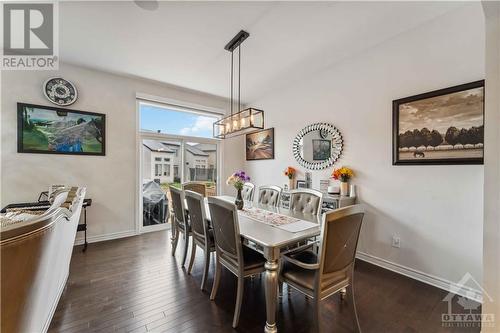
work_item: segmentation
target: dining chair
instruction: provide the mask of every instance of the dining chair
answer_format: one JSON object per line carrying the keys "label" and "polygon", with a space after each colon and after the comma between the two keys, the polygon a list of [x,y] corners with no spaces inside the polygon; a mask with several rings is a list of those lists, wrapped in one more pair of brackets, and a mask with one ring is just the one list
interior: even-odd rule
{"label": "dining chair", "polygon": [[259,187],[258,202],[260,204],[278,207],[282,190],[281,187],[276,186],[272,185],[267,185]]}
{"label": "dining chair", "polygon": [[321,210],[323,195],[323,193],[319,191],[311,189],[296,189],[291,191],[290,192],[290,211],[298,213],[316,215],[321,214]]}
{"label": "dining chair", "polygon": [[304,249],[282,255],[283,263],[280,274],[280,283],[285,282],[289,286],[310,298],[314,299],[315,319],[319,331],[320,323],[320,301],[346,288],[349,296],[348,303],[353,313],[354,324],[358,332],[361,332],[355,304],[353,282],[356,249],[364,214],[364,210],[361,205],[353,205],[326,213],[323,217],[319,255],[309,249]]}
{"label": "dining chair", "polygon": [[209,226],[206,215],[204,197],[200,194],[193,191],[186,190],[184,193],[188,210],[189,219],[191,226],[192,240],[191,255],[188,270],[188,274],[191,273],[196,253],[197,246],[201,247],[204,251],[204,259],[205,257],[203,276],[201,286],[201,290],[205,289],[208,273],[210,262],[210,254],[215,251],[215,246],[213,234],[213,230]]}
{"label": "dining chair", "polygon": [[242,189],[242,197],[244,201],[253,201],[255,185],[249,182],[245,182]]}
{"label": "dining chair", "polygon": [[188,215],[186,217],[185,200],[183,191],[172,186],[169,187],[172,202],[173,210],[173,228],[175,229],[175,233],[172,245],[172,253],[173,257],[175,254],[180,235],[181,232],[184,236],[184,249],[181,263],[184,268],[187,255],[189,244],[189,238],[191,234],[191,230],[188,219]]}
{"label": "dining chair", "polygon": [[198,182],[187,182],[182,185],[183,190],[187,190],[192,191],[198,193],[204,197],[206,197],[206,186],[204,183]]}
{"label": "dining chair", "polygon": [[211,294],[209,299],[214,300],[219,286],[222,266],[226,268],[237,277],[237,295],[234,315],[233,320],[233,328],[237,327],[239,320],[244,288],[244,278],[261,273],[265,271],[264,265],[266,261],[264,257],[259,253],[247,247],[242,246],[239,228],[237,210],[235,204],[215,197],[209,197],[208,202],[212,225],[214,232],[216,255],[216,267],[214,281]]}

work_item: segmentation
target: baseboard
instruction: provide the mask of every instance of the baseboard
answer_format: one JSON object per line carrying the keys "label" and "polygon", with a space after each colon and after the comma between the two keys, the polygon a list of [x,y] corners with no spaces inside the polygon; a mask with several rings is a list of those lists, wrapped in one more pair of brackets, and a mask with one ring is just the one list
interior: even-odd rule
{"label": "baseboard", "polygon": [[478,302],[482,303],[482,293],[480,290],[461,285],[451,281],[425,273],[399,264],[394,263],[384,259],[365,253],[357,251],[356,258],[397,273],[447,291],[453,290],[453,293],[470,298]]}
{"label": "baseboard", "polygon": [[[136,230],[127,230],[129,231],[124,231],[112,233],[101,235],[87,237],[87,242],[90,243],[94,243],[98,242],[105,241],[122,238],[129,237],[137,235],[137,234]],[[84,239],[82,238],[77,238],[75,241],[74,245],[80,245],[84,244]]]}

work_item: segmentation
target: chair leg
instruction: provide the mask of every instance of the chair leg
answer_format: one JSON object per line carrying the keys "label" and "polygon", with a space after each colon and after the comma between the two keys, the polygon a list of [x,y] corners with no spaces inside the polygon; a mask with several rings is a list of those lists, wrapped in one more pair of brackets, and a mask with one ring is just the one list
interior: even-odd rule
{"label": "chair leg", "polygon": [[321,301],[319,297],[315,297],[313,301],[314,301],[314,318],[315,324],[317,328],[317,332],[321,332],[321,322],[320,303]]}
{"label": "chair leg", "polygon": [[175,256],[175,254],[179,238],[179,232],[176,226],[174,226],[172,231],[173,235],[172,248],[172,256]]}
{"label": "chair leg", "polygon": [[210,263],[210,251],[209,249],[205,249],[205,259],[203,275],[202,279],[201,290],[203,290],[205,289],[207,280]]}
{"label": "chair leg", "polygon": [[214,300],[219,286],[221,271],[221,265],[218,261],[218,258],[216,261],[216,266],[215,271],[214,280],[210,297],[210,300]]}
{"label": "chair leg", "polygon": [[184,267],[186,262],[188,249],[189,245],[189,234],[188,232],[184,232],[184,250],[182,259],[181,264],[182,267]]}
{"label": "chair leg", "polygon": [[196,242],[192,239],[191,254],[188,269],[188,274],[192,274],[191,273],[195,258],[197,245],[196,246]]}
{"label": "chair leg", "polygon": [[244,278],[242,277],[238,277],[237,294],[235,309],[233,320],[233,324],[232,327],[235,328],[238,326],[239,319],[241,308],[242,301],[244,289]]}
{"label": "chair leg", "polygon": [[340,300],[341,302],[345,300],[346,299],[346,295],[347,291],[346,288],[343,288],[340,292]]}
{"label": "chair leg", "polygon": [[349,296],[349,302],[351,309],[353,313],[353,317],[356,331],[359,332],[361,332],[359,321],[356,308],[354,294],[352,284],[347,287],[347,293]]}

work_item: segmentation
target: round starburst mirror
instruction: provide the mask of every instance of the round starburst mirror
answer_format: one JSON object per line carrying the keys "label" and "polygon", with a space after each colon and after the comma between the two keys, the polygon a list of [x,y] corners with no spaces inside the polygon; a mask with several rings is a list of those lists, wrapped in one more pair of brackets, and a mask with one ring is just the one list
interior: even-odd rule
{"label": "round starburst mirror", "polygon": [[307,126],[298,133],[293,142],[293,154],[298,163],[305,168],[312,170],[320,170],[325,169],[333,165],[341,155],[343,146],[343,141],[341,133],[336,127],[331,124],[325,123],[316,123]]}

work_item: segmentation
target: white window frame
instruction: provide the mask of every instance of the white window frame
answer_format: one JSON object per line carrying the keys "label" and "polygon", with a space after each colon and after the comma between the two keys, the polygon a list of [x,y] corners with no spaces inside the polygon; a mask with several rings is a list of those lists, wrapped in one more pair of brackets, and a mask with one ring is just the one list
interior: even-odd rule
{"label": "white window frame", "polygon": [[[172,226],[168,223],[152,226],[143,226],[143,205],[141,191],[142,193],[142,162],[143,156],[142,151],[143,147],[142,142],[144,139],[157,140],[168,140],[180,142],[180,160],[185,161],[184,155],[186,142],[193,142],[211,144],[217,145],[217,154],[216,158],[217,164],[217,192],[221,193],[222,188],[223,150],[222,140],[215,138],[208,138],[161,133],[145,131],[141,131],[140,116],[140,107],[141,103],[166,108],[172,110],[219,117],[224,117],[225,111],[221,109],[213,108],[191,103],[144,94],[137,93],[136,96],[136,195],[136,234],[168,229]],[[179,167],[180,180],[184,180],[184,167]],[[172,163],[172,173],[174,173],[174,167]]]}

